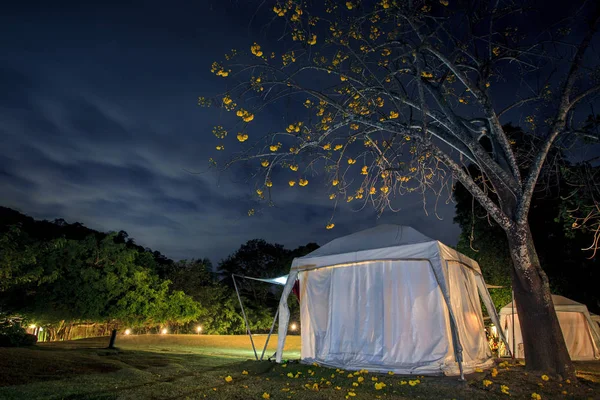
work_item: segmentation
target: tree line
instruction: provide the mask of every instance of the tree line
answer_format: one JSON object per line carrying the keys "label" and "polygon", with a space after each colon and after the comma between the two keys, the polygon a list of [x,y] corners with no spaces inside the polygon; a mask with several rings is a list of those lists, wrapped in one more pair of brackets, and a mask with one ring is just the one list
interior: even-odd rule
{"label": "tree line", "polygon": [[[0,207],[0,319],[15,319],[44,328],[47,341],[108,334],[112,329],[129,329],[137,333],[158,332],[164,328],[173,333],[194,333],[199,325],[206,334],[230,334],[245,333],[245,328],[236,294],[230,277],[232,273],[261,277],[270,277],[288,270],[292,259],[319,246],[313,244],[293,250],[261,240],[252,240],[221,262],[216,273],[209,259],[198,259],[174,261],[158,252],[138,245],[124,232],[103,233],[88,228],[79,223],[69,224],[63,220],[39,221],[8,208]],[[265,331],[270,328],[278,296],[277,289],[267,284],[256,284],[242,280],[238,283],[252,331]]]}

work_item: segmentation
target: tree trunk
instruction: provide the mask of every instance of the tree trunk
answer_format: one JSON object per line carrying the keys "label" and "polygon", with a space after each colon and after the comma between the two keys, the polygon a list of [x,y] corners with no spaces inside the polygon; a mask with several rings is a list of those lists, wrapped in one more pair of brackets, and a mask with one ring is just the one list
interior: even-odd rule
{"label": "tree trunk", "polygon": [[565,378],[574,378],[575,371],[568,352],[553,304],[548,280],[546,275],[542,269],[536,252],[528,225],[524,225],[507,232],[507,236],[510,252],[513,262],[512,275],[514,295],[519,321],[521,328],[527,369],[557,374]]}

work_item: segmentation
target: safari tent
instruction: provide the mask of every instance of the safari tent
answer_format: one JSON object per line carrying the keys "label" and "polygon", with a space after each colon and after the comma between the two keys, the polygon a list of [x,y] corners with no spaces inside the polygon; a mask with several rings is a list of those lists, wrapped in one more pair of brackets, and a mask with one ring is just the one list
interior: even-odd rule
{"label": "safari tent", "polygon": [[[589,312],[585,305],[562,296],[551,295],[561,328],[571,359],[576,360],[589,360],[600,359],[600,336],[598,325],[593,321]],[[500,311],[500,321],[502,329],[508,341],[508,345],[511,350],[514,348],[515,357],[524,358],[523,340],[516,306],[512,302],[504,306]]]}
{"label": "safari tent", "polygon": [[310,254],[294,260],[280,301],[277,361],[281,363],[289,320],[288,298],[298,279],[301,317],[301,361],[349,370],[390,371],[400,374],[434,374],[457,375],[493,365],[491,354],[485,335],[480,298],[491,313],[492,322],[498,324],[498,317],[477,263],[440,242],[432,239],[409,227],[394,225],[381,225],[333,240]]}

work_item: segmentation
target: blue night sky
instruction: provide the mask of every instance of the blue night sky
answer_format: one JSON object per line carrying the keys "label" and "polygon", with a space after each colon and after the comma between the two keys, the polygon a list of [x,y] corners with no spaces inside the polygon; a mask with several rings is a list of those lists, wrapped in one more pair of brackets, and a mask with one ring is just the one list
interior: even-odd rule
{"label": "blue night sky", "polygon": [[[399,213],[385,212],[380,219],[372,209],[358,211],[346,204],[335,212],[336,229],[329,231],[324,228],[333,210],[323,188],[317,184],[275,197],[276,207],[264,208],[253,217],[247,217],[248,208],[261,208],[250,200],[254,187],[241,170],[221,175],[208,170],[208,158],[214,155],[216,140],[210,131],[214,125],[227,123],[216,111],[197,107],[197,96],[218,94],[224,90],[223,82],[210,73],[210,65],[233,47],[248,47],[255,41],[269,44],[269,31],[260,19],[249,20],[259,3],[254,1],[204,0],[189,2],[152,2],[105,5],[16,2],[0,14],[0,204],[40,219],[61,218],[103,231],[124,230],[139,244],[157,250],[174,259],[208,257],[216,262],[250,239],[259,238],[293,247],[313,241],[322,244],[336,237],[380,223],[399,223],[413,226],[429,236],[454,246],[460,229],[452,223],[454,205],[441,198],[436,218],[432,203],[426,216],[420,195],[398,198]],[[274,110],[263,116],[258,126],[264,129],[287,122],[284,113]]]}

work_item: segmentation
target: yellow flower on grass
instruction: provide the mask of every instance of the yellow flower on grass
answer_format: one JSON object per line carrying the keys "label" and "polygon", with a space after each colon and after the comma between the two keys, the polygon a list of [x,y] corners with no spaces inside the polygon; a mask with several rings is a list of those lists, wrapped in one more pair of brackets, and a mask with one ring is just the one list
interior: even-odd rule
{"label": "yellow flower on grass", "polygon": [[233,378],[230,376],[228,376],[223,379],[227,382],[228,382],[228,383],[233,381]]}
{"label": "yellow flower on grass", "polygon": [[270,399],[270,394],[266,392],[264,392],[262,396],[263,399]]}
{"label": "yellow flower on grass", "polygon": [[542,399],[541,395],[538,394],[534,392],[534,393],[531,394],[531,398],[535,400],[540,400]]}
{"label": "yellow flower on grass", "polygon": [[420,380],[418,379],[414,380],[409,380],[409,382],[408,382],[410,386],[415,386],[420,383]]}
{"label": "yellow flower on grass", "polygon": [[390,111],[390,113],[389,118],[391,119],[395,119],[399,117],[399,113],[395,111]]}
{"label": "yellow flower on grass", "polygon": [[305,186],[308,184],[308,180],[304,179],[300,179],[299,181],[299,185],[304,187]]}
{"label": "yellow flower on grass", "polygon": [[244,370],[242,371],[242,375],[248,375],[248,371]]}
{"label": "yellow flower on grass", "polygon": [[505,385],[501,385],[501,389],[500,387],[502,393],[509,395],[510,394],[509,391],[509,387]]}
{"label": "yellow flower on grass", "polygon": [[356,393],[352,392],[348,392],[346,398],[349,396],[350,397],[355,397],[356,395]]}
{"label": "yellow flower on grass", "polygon": [[293,187],[296,183],[294,180],[290,180],[288,183],[290,187]]}
{"label": "yellow flower on grass", "polygon": [[354,383],[353,381],[352,386],[357,387],[359,386],[359,383],[355,382]]}
{"label": "yellow flower on grass", "polygon": [[351,373],[347,375],[347,378],[352,378],[355,376]]}
{"label": "yellow flower on grass", "polygon": [[483,382],[482,382],[485,387],[486,387],[490,386],[493,382],[489,380],[483,380]]}
{"label": "yellow flower on grass", "polygon": [[317,383],[314,383],[312,386],[312,390],[315,391],[319,391],[319,387]]}
{"label": "yellow flower on grass", "polygon": [[572,383],[571,382],[570,379],[567,379],[565,382],[568,384]]}
{"label": "yellow flower on grass", "polygon": [[401,380],[400,385],[406,385],[407,383],[407,381],[402,381]]}
{"label": "yellow flower on grass", "polygon": [[268,167],[270,163],[269,162],[268,160],[262,160],[261,163],[262,166],[266,168],[267,167]]}
{"label": "yellow flower on grass", "polygon": [[376,377],[372,377],[371,380],[374,381],[378,381],[378,378]]}
{"label": "yellow flower on grass", "polygon": [[475,368],[475,372],[476,372],[480,373],[484,371],[480,368]]}
{"label": "yellow flower on grass", "polygon": [[386,384],[383,382],[376,382],[374,386],[375,390],[382,390],[385,386],[386,388]]}
{"label": "yellow flower on grass", "polygon": [[337,386],[336,385],[335,390],[341,390],[341,387]]}
{"label": "yellow flower on grass", "polygon": [[562,391],[561,393],[562,395],[566,395],[569,393],[566,391]]}
{"label": "yellow flower on grass", "polygon": [[294,374],[291,372],[290,371],[287,375],[287,377],[292,378],[294,377]]}
{"label": "yellow flower on grass", "polygon": [[498,372],[496,368],[493,368],[491,372],[491,376],[494,377],[496,377],[498,374]]}
{"label": "yellow flower on grass", "polygon": [[545,374],[541,376],[541,379],[545,381],[548,381],[550,378],[546,375]]}
{"label": "yellow flower on grass", "polygon": [[364,377],[360,376],[359,376],[357,380],[360,384],[361,383],[364,381]]}
{"label": "yellow flower on grass", "polygon": [[328,229],[329,230],[334,228],[335,226],[335,224],[334,223],[330,223],[326,225],[326,229]]}
{"label": "yellow flower on grass", "polygon": [[391,375],[389,376],[394,375],[394,372],[392,371],[388,371],[388,375]]}

